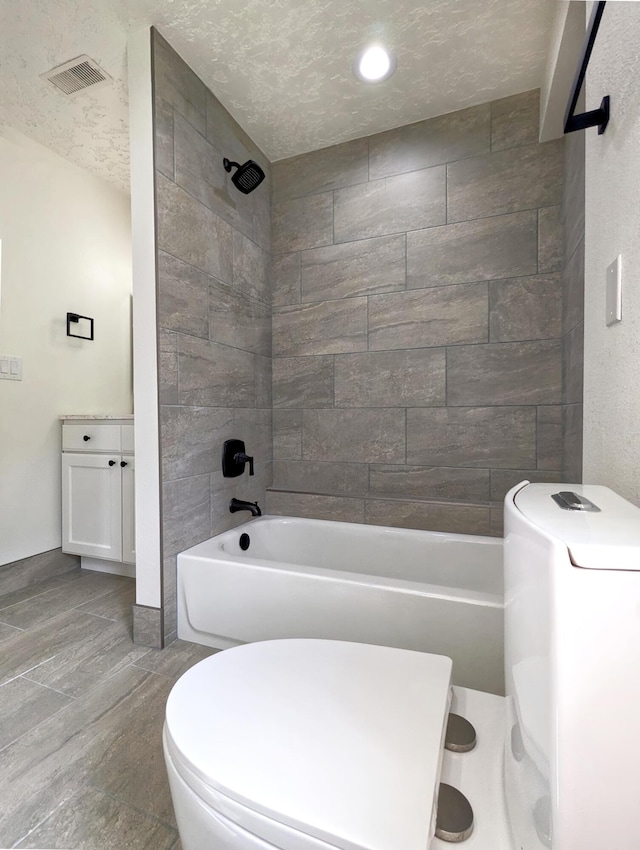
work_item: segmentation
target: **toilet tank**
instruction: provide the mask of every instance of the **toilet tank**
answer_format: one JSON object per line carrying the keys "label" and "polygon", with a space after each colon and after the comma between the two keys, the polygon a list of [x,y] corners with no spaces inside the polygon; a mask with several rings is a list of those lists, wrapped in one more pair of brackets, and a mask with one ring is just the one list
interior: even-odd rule
{"label": "toilet tank", "polygon": [[[508,492],[505,501],[505,668],[508,719],[505,734],[505,795],[515,848],[523,850],[636,850],[640,845],[637,810],[640,804],[640,510],[605,487],[590,485],[531,484],[524,482]],[[577,500],[553,496],[568,491],[581,497]]]}

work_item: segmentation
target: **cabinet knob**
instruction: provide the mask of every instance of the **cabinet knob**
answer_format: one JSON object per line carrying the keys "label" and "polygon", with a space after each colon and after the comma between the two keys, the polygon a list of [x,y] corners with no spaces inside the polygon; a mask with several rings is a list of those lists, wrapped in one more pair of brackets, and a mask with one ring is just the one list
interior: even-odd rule
{"label": "cabinet knob", "polygon": [[109,460],[109,462],[108,462],[110,467],[114,466],[116,463],[116,461],[114,460]]}
{"label": "cabinet knob", "polygon": [[84,434],[83,439],[85,442],[90,440],[90,436],[89,435],[85,435]]}
{"label": "cabinet knob", "polygon": [[125,467],[129,464],[125,461],[121,461],[120,464],[121,467]]}

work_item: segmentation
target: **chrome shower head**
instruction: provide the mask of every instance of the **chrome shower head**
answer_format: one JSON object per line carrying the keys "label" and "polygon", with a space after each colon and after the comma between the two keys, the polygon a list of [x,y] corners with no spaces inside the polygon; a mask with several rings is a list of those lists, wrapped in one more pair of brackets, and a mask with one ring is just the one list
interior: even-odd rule
{"label": "chrome shower head", "polygon": [[248,194],[252,191],[264,180],[265,176],[264,172],[258,164],[251,160],[241,165],[224,157],[223,162],[224,167],[227,172],[231,172],[231,167],[236,167],[237,171],[231,177],[233,183],[243,194]]}

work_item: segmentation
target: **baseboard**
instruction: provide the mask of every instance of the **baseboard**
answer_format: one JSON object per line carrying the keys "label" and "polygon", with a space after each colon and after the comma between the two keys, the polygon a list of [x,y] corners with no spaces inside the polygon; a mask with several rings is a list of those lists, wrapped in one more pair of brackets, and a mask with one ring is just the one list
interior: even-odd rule
{"label": "baseboard", "polygon": [[121,562],[110,561],[84,556],[81,557],[81,568],[84,570],[94,571],[135,578],[135,564],[129,564]]}

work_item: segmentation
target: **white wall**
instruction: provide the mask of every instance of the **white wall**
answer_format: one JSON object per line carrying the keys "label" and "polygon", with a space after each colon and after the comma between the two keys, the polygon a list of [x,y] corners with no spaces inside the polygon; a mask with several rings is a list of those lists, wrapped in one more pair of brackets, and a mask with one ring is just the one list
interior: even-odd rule
{"label": "white wall", "polygon": [[[39,145],[15,133],[0,129],[0,239],[3,243],[0,285],[0,353],[23,357],[23,381],[0,381],[0,565],[60,546],[61,501],[60,496],[60,414],[128,413],[132,411],[131,344],[131,238],[129,198],[103,181],[83,171]],[[70,311],[95,318],[95,342],[86,342],[66,337],[66,313]]]}
{"label": "white wall", "polygon": [[[584,482],[606,484],[640,506],[640,49],[640,2],[609,2],[606,6],[587,77],[587,109],[597,108],[604,95],[610,94],[612,116],[605,134],[598,137],[596,129],[586,130],[586,225],[584,439]],[[605,323],[605,270],[619,253],[623,258],[623,322],[608,328]]]}

